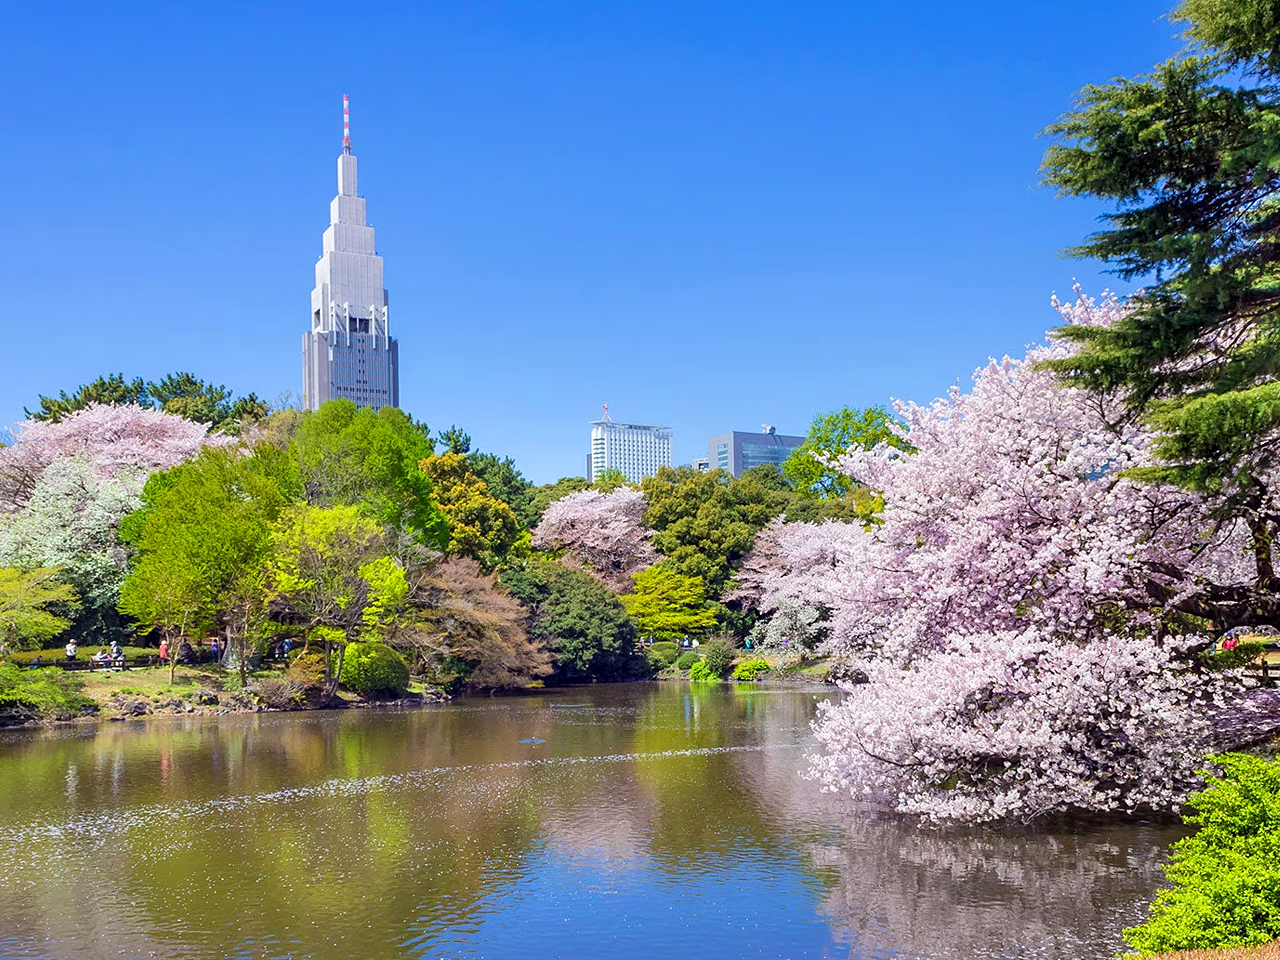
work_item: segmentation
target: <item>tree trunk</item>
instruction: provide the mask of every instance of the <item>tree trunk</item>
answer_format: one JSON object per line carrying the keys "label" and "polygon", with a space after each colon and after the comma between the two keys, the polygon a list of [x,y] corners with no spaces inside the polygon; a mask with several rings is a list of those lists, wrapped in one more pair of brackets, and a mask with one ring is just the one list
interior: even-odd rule
{"label": "tree trunk", "polygon": [[1259,518],[1250,518],[1249,523],[1259,589],[1273,593],[1278,587],[1272,555],[1273,533],[1269,521]]}

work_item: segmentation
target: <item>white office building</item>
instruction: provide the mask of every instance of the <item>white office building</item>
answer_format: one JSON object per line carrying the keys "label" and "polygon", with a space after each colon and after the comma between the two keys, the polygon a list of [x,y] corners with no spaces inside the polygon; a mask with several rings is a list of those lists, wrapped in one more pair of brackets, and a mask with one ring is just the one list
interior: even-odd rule
{"label": "white office building", "polygon": [[323,234],[322,254],[315,267],[315,287],[311,296],[311,330],[303,335],[303,392],[305,409],[314,410],[327,400],[345,397],[364,407],[398,406],[398,343],[389,334],[387,293],[383,284],[383,259],[376,254],[373,228],[366,224],[366,200],[357,194],[357,162],[350,145],[348,99],[344,95],[344,127],[343,150],[337,161],[338,192],[330,206],[330,224]]}
{"label": "white office building", "polygon": [[644,477],[654,475],[660,467],[672,465],[672,433],[667,426],[622,423],[612,421],[606,412],[603,419],[592,422],[590,464],[590,478],[593,483],[608,471],[617,470],[630,482],[637,483]]}

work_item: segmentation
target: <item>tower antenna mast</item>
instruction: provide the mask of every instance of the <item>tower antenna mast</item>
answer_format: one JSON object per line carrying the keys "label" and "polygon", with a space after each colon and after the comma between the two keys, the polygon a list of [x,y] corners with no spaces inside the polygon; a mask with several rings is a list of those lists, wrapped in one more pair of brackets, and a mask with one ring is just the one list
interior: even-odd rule
{"label": "tower antenna mast", "polygon": [[350,153],[351,144],[350,139],[349,95],[343,94],[343,147],[344,153]]}

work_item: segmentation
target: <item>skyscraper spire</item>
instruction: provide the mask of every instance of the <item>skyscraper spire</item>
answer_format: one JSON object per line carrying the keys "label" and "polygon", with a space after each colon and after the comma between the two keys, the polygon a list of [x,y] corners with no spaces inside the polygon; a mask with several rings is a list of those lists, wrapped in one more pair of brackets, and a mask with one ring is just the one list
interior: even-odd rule
{"label": "skyscraper spire", "polygon": [[349,107],[349,96],[345,94],[343,96],[343,151],[348,155],[351,151],[350,130]]}
{"label": "skyscraper spire", "polygon": [[322,237],[322,254],[315,267],[316,284],[311,297],[311,330],[303,335],[304,403],[312,411],[329,399],[344,397],[363,407],[398,406],[398,344],[389,332],[387,293],[383,284],[383,261],[376,251],[373,228],[367,224],[365,199],[358,192],[357,159],[350,149],[349,96],[343,95],[344,123],[343,149],[337,160],[337,194],[330,203],[330,223]]}

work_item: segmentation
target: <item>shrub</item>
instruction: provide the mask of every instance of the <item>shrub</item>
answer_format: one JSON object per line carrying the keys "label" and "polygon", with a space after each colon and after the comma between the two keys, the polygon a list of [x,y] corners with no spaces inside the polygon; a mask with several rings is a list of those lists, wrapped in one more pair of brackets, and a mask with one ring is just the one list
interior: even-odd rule
{"label": "shrub", "polygon": [[1251,756],[1229,753],[1211,759],[1223,769],[1222,777],[1210,777],[1206,788],[1187,800],[1196,813],[1184,816],[1187,822],[1201,826],[1197,833],[1174,843],[1172,860],[1165,868],[1166,877],[1175,885],[1157,895],[1146,924],[1124,931],[1125,940],[1143,956],[1177,950],[1256,945],[1280,938],[1280,831],[1280,763]]}
{"label": "shrub", "polygon": [[675,661],[675,665],[677,669],[683,672],[688,670],[696,663],[701,661],[702,658],[699,654],[689,651],[682,654]]}
{"label": "shrub", "polygon": [[304,700],[304,685],[288,676],[273,675],[255,679],[251,689],[262,701],[266,706],[276,709],[286,709],[301,705]]}
{"label": "shrub", "polygon": [[689,672],[689,679],[692,682],[707,683],[714,683],[719,682],[722,678],[711,671],[706,661],[701,659],[692,665]]}
{"label": "shrub", "polygon": [[663,666],[668,666],[676,662],[679,655],[679,647],[677,643],[670,641],[658,641],[650,645],[646,650],[651,659],[658,658],[662,660]]}
{"label": "shrub", "polygon": [[732,674],[732,679],[744,681],[755,681],[760,674],[770,671],[770,664],[762,658],[752,658],[737,665]]}
{"label": "shrub", "polygon": [[720,640],[706,645],[704,659],[708,669],[717,679],[722,679],[730,673],[736,653],[732,647]]}
{"label": "shrub", "polygon": [[0,721],[6,718],[19,720],[50,716],[66,716],[82,713],[93,705],[93,701],[81,694],[82,680],[57,668],[30,670],[11,664],[0,664]]}
{"label": "shrub", "polygon": [[652,651],[646,650],[645,657],[651,673],[659,673],[665,669],[669,665],[661,655],[655,655]]}
{"label": "shrub", "polygon": [[1207,660],[1210,668],[1222,670],[1239,668],[1259,661],[1264,649],[1264,644],[1254,641],[1239,643],[1234,649],[1217,651],[1208,655]]}
{"label": "shrub", "polygon": [[340,682],[349,689],[366,696],[400,696],[407,690],[409,681],[409,669],[404,657],[386,644],[376,643],[351,643],[347,645],[341,669]]}

